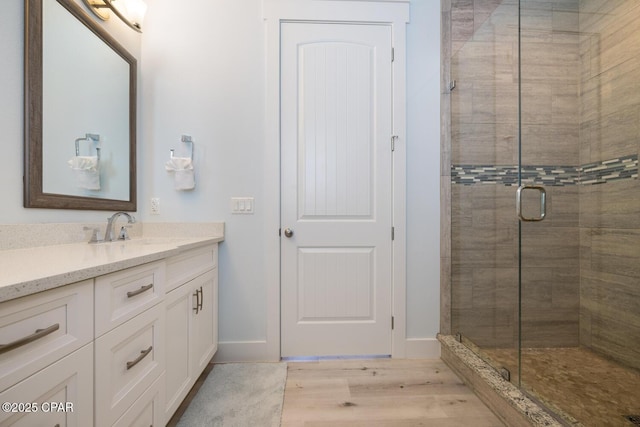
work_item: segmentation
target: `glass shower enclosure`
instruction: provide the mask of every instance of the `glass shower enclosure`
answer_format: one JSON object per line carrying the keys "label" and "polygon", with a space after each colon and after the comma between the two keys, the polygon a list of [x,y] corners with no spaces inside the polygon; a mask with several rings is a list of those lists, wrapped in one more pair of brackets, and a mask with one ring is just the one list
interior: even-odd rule
{"label": "glass shower enclosure", "polygon": [[638,179],[638,155],[640,148],[640,0],[451,0],[450,92],[451,108],[451,329],[468,346],[520,388],[571,425],[616,426],[640,425],[640,183]]}

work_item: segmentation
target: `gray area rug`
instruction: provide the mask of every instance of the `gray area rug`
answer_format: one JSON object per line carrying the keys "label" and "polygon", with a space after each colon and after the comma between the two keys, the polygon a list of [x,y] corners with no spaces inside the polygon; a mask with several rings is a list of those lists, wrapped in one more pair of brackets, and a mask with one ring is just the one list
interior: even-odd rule
{"label": "gray area rug", "polygon": [[278,427],[280,423],[287,371],[287,363],[230,363],[226,364],[216,364],[178,422],[177,427],[223,426],[228,427]]}

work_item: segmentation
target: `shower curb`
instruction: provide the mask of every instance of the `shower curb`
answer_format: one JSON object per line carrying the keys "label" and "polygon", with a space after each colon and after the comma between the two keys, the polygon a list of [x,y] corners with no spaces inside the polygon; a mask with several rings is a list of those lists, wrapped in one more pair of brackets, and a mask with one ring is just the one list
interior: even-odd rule
{"label": "shower curb", "polygon": [[478,396],[507,426],[512,427],[560,427],[564,425],[557,420],[544,409],[533,401],[514,385],[502,378],[498,372],[452,336],[438,334],[437,337],[442,345],[441,352],[441,358]]}

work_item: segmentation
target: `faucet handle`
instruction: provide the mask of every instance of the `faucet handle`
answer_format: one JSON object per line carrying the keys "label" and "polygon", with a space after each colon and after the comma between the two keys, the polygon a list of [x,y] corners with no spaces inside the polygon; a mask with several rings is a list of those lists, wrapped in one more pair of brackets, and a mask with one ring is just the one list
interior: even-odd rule
{"label": "faucet handle", "polygon": [[95,227],[90,227],[84,226],[82,229],[86,231],[91,229],[92,233],[90,240],[89,239],[88,243],[99,243],[104,241],[100,235],[99,228]]}
{"label": "faucet handle", "polygon": [[130,239],[127,229],[132,227],[130,226],[132,225],[125,225],[121,227],[120,232],[118,236],[118,240],[128,240]]}

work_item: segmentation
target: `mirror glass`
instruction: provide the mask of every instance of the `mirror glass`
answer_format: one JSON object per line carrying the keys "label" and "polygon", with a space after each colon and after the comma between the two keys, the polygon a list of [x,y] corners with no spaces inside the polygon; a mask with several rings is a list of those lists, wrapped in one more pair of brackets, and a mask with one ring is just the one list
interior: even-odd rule
{"label": "mirror glass", "polygon": [[99,26],[72,0],[27,0],[26,96],[27,112],[25,167],[25,207],[120,210],[135,211],[135,106],[136,60]]}

